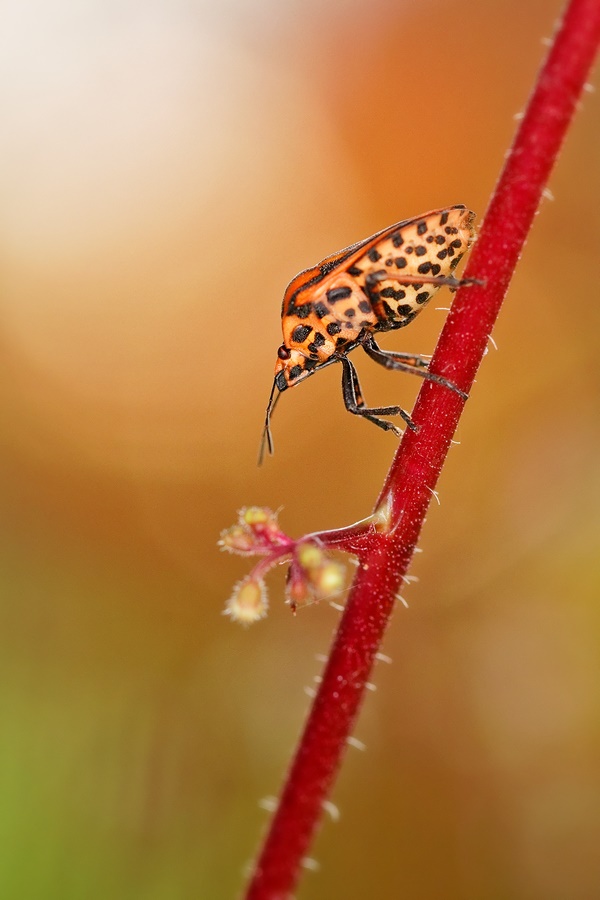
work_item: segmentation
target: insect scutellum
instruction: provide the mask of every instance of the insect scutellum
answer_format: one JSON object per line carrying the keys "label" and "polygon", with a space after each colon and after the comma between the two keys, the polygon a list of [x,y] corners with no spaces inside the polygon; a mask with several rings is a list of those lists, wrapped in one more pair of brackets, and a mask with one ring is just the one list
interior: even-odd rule
{"label": "insect scutellum", "polygon": [[360,345],[373,360],[388,368],[408,371],[458,390],[450,381],[428,371],[426,361],[415,355],[381,350],[375,342],[376,333],[399,329],[410,323],[440,287],[446,285],[453,289],[472,281],[460,281],[453,276],[454,270],[474,239],[473,221],[476,215],[461,204],[432,211],[396,224],[323,260],[316,266],[299,273],[286,288],[282,308],[283,343],[278,349],[274,380],[267,408],[259,461],[263,458],[265,446],[273,453],[270,419],[281,392],[335,361],[342,363],[342,388],[345,405],[349,411],[368,419],[383,429],[401,433],[399,429],[380,415],[400,415],[410,427],[414,427],[407,413],[397,406],[370,408],[365,405],[354,366],[348,358],[349,352]]}

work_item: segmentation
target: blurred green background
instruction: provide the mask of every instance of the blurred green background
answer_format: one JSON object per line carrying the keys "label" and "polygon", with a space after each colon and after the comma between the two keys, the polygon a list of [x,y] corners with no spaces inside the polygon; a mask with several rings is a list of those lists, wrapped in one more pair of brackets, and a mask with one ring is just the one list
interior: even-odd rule
{"label": "blurred green background", "polygon": [[[274,2],[30,2],[5,9],[2,37],[1,393],[0,897],[175,900],[234,898],[267,820],[258,800],[276,792],[309,704],[304,689],[319,671],[339,614],[326,604],[292,616],[282,603],[282,572],[270,576],[271,615],[246,632],[220,615],[224,603],[247,564],[217,552],[216,537],[246,503],[282,506],[281,524],[292,535],[349,523],[369,513],[393,453],[396,439],[345,413],[335,367],[284,397],[273,420],[277,455],[257,470],[256,455],[280,332],[282,290],[297,271],[399,219],[460,201],[482,214],[562,4],[556,0]],[[391,898],[581,900],[600,896],[600,488],[598,248],[600,244],[599,96],[587,93],[535,225],[482,368],[440,483],[441,507],[431,506],[405,608],[399,607],[383,647],[394,663],[379,666],[356,731],[367,751],[350,750],[333,796],[342,820],[325,823],[313,853],[322,871],[306,875],[298,895],[305,900]],[[419,384],[383,371],[364,358],[357,360],[369,401],[412,405]],[[451,297],[443,294],[409,330],[381,341],[389,348],[431,353]],[[305,499],[313,493],[330,499],[316,512]]]}

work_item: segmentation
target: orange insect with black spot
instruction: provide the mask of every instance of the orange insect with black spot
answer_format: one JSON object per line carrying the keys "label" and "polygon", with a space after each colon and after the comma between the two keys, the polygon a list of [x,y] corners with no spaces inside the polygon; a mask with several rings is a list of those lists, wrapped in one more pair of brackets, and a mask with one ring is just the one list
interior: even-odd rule
{"label": "orange insect with black spot", "polygon": [[299,273],[286,288],[282,308],[283,342],[278,350],[274,381],[267,408],[259,461],[262,461],[265,445],[273,452],[270,418],[281,393],[326,366],[339,362],[342,366],[342,393],[347,410],[397,434],[402,434],[398,427],[380,416],[400,415],[410,429],[415,427],[408,413],[399,406],[369,407],[365,405],[355,367],[348,358],[349,352],[360,346],[375,361],[388,369],[405,371],[442,384],[466,397],[451,381],[429,371],[427,361],[416,355],[381,350],[375,340],[375,333],[399,329],[409,324],[442,285],[455,289],[473,281],[456,279],[452,273],[474,240],[473,222],[475,214],[462,205],[455,205],[400,222],[323,260],[316,266]]}

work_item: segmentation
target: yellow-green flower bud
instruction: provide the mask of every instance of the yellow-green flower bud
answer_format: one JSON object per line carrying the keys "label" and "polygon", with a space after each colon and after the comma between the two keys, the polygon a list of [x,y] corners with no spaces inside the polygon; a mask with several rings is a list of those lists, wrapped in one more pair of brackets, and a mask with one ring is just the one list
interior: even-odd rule
{"label": "yellow-green flower bud", "polygon": [[264,617],[267,613],[268,605],[265,586],[262,580],[249,577],[238,583],[235,587],[232,595],[227,602],[224,612],[225,615],[229,615],[233,620],[245,625],[250,624]]}

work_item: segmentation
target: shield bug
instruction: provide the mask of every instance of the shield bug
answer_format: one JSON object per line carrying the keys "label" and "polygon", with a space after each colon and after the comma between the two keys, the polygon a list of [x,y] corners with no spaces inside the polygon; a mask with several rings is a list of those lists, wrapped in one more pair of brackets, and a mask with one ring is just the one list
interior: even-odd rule
{"label": "shield bug", "polygon": [[389,369],[409,372],[445,385],[466,397],[456,386],[446,379],[429,371],[427,361],[412,354],[384,351],[376,343],[375,334],[407,326],[441,286],[457,287],[474,282],[455,278],[452,273],[474,240],[473,222],[475,214],[462,205],[455,205],[400,222],[323,260],[317,265],[298,274],[286,288],[282,308],[283,343],[278,347],[274,381],[267,408],[259,461],[263,458],[265,446],[273,453],[270,418],[281,393],[328,365],[337,362],[342,364],[342,390],[345,406],[351,413],[362,416],[385,430],[401,433],[395,424],[379,417],[399,415],[411,429],[415,427],[406,411],[397,406],[368,407],[363,399],[356,370],[347,355],[359,345],[376,362]]}

